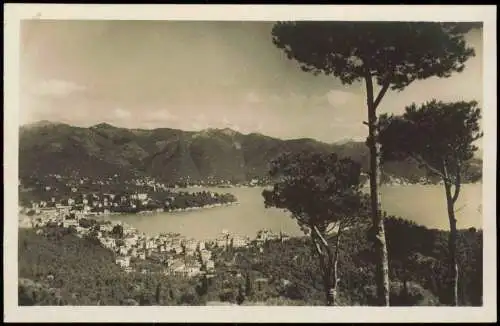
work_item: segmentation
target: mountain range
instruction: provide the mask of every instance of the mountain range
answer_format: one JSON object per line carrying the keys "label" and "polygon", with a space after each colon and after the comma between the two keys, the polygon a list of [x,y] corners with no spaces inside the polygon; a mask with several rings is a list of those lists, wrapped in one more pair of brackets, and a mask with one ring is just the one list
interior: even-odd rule
{"label": "mountain range", "polygon": [[[66,175],[78,172],[81,176],[96,177],[110,176],[116,174],[124,176],[151,176],[166,182],[173,182],[184,180],[188,177],[193,181],[207,180],[211,178],[228,180],[238,182],[266,176],[270,160],[287,151],[330,151],[342,156],[347,156],[360,163],[366,172],[369,162],[368,150],[364,142],[348,141],[330,144],[307,138],[283,140],[256,133],[243,134],[230,129],[208,129],[200,131],[185,131],[167,128],[160,128],[151,130],[122,128],[103,123],[86,128],[46,121],[20,126],[19,151],[19,165],[20,177],[38,175],[57,174]],[[392,162],[384,165],[384,173],[399,177],[423,176],[425,172],[412,162]]]}

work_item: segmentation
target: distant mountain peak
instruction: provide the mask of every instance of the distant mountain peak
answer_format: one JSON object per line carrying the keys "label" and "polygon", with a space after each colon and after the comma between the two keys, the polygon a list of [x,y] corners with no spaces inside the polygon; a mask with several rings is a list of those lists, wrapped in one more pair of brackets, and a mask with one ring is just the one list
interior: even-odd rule
{"label": "distant mountain peak", "polygon": [[224,129],[219,129],[220,132],[224,134],[229,136],[233,136],[237,134],[238,134],[238,132],[232,129],[228,128],[222,128]]}
{"label": "distant mountain peak", "polygon": [[[140,173],[164,180],[176,182],[188,176],[195,180],[204,180],[208,178],[220,178],[224,180],[243,180],[250,178],[267,176],[270,161],[284,152],[316,151],[332,151],[343,157],[350,157],[361,164],[362,168],[367,171],[369,163],[369,153],[365,143],[354,140],[344,141],[343,145],[337,144],[329,144],[307,138],[293,139],[279,139],[257,133],[244,134],[229,128],[189,131],[160,129],[139,131],[113,126],[107,123],[102,123],[89,127],[76,127],[48,121],[41,121],[31,125],[46,125],[50,127],[21,129],[19,149],[20,175],[25,176],[31,175],[70,174],[76,171],[82,175],[101,177],[118,173],[125,175]],[[405,162],[398,162],[384,167],[388,175],[407,177],[420,173],[418,167]],[[480,172],[480,159],[474,166]],[[197,137],[204,137],[203,141],[191,141]]]}
{"label": "distant mountain peak", "polygon": [[34,127],[43,127],[48,126],[61,125],[62,123],[50,121],[48,120],[41,120],[35,122],[26,124],[21,126],[22,127],[29,127],[27,128]]}
{"label": "distant mountain peak", "polygon": [[206,135],[217,133],[222,134],[229,136],[234,136],[240,133],[232,129],[226,127],[226,128],[219,129],[221,128],[211,128],[205,129],[199,132],[199,134]]}
{"label": "distant mountain peak", "polygon": [[100,123],[92,126],[89,128],[98,129],[113,129],[118,128],[108,123],[104,122],[102,123]]}
{"label": "distant mountain peak", "polygon": [[334,144],[338,145],[342,145],[350,143],[356,143],[360,142],[355,140],[352,138],[344,138],[334,142]]}

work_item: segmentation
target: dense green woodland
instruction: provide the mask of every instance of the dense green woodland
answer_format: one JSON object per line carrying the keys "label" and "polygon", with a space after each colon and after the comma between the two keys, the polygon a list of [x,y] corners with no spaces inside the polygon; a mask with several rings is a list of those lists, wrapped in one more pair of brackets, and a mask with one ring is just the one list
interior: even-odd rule
{"label": "dense green woodland", "polygon": [[[47,229],[47,235],[37,235],[33,229],[20,229],[19,240],[19,305],[203,305],[210,301],[228,301],[241,304],[292,305],[322,305],[324,296],[320,276],[318,262],[310,243],[306,238],[295,238],[285,242],[267,242],[262,253],[256,247],[214,251],[216,270],[214,277],[209,279],[202,277],[187,279],[155,273],[126,273],[115,264],[113,253],[103,247],[94,239],[76,237],[70,230],[56,227]],[[446,305],[449,301],[447,287],[447,232],[429,229],[401,219],[387,218],[386,223],[391,269],[391,305]],[[361,226],[346,232],[341,249],[341,259],[339,305],[372,305],[375,295],[373,252],[366,236],[367,226]],[[460,231],[458,246],[460,271],[459,284],[460,305],[482,306],[482,230],[469,229]],[[268,281],[264,286],[258,284],[263,277]]]}

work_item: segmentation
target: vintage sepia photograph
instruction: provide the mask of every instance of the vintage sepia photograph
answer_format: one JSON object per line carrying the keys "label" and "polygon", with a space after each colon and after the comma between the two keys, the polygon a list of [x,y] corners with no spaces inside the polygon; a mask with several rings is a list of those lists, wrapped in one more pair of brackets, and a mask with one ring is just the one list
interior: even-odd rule
{"label": "vintage sepia photograph", "polygon": [[[9,108],[16,124],[4,122],[17,134],[10,175],[15,203],[8,217],[17,223],[4,252],[12,250],[18,265],[10,276],[17,291],[5,296],[20,309],[30,306],[86,306],[97,310],[120,306],[204,308],[216,306],[227,311],[285,306],[316,308],[383,307],[496,309],[495,295],[485,299],[495,276],[495,173],[496,137],[496,101],[485,97],[486,52],[485,14],[458,19],[442,11],[441,19],[392,16],[383,20],[360,16],[355,19],[330,18],[302,19],[282,14],[273,19],[245,19],[202,16],[187,19],[135,17],[114,15],[53,17],[39,5],[41,14],[17,20],[17,67],[15,105]],[[474,310],[476,318],[493,315]],[[485,169],[487,151],[491,170]],[[401,5],[409,14],[416,9]],[[357,8],[342,9],[354,15]]]}

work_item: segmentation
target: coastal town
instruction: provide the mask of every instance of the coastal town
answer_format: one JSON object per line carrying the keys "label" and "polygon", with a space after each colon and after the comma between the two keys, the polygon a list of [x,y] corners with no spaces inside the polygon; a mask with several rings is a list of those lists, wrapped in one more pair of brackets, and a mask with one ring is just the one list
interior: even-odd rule
{"label": "coastal town", "polygon": [[[45,309],[49,318],[100,322],[90,308],[105,312],[104,320],[129,321],[209,321],[211,316],[218,322],[277,321],[338,321],[343,316],[327,313],[351,307],[378,307],[389,315],[402,307],[474,308],[474,317],[493,318],[496,306],[491,299],[486,252],[492,209],[483,195],[494,192],[487,187],[494,176],[486,176],[487,147],[492,121],[483,85],[487,32],[494,17],[469,8],[470,17],[446,10],[422,20],[404,16],[403,10],[384,15],[397,20],[359,17],[350,21],[338,15],[341,10],[322,10],[317,18],[304,7],[298,16],[281,10],[276,20],[236,15],[229,21],[193,18],[186,12],[178,19],[116,17],[110,20],[86,14],[87,18],[24,19],[16,9],[10,23],[21,54],[9,66],[19,70],[12,108],[17,119],[8,119],[9,142],[18,147],[5,162],[9,200],[6,221],[5,255],[18,261],[5,262],[6,321],[42,321]],[[301,313],[271,314],[238,314],[239,307],[308,306],[327,315]],[[181,313],[173,317],[167,307],[197,307],[205,311],[207,306],[229,306],[218,315]],[[443,309],[442,318],[466,321],[472,314],[448,314]],[[124,306],[150,307],[145,315],[131,309],[101,309]],[[376,319],[372,314],[354,314],[351,319]],[[17,214],[17,230],[10,229],[10,224]],[[58,309],[63,306],[86,307],[82,309]],[[460,15],[459,23],[446,20]],[[435,318],[417,312],[415,317]],[[399,316],[409,322],[408,313]]]}
{"label": "coastal town", "polygon": [[[222,193],[210,191],[180,191],[178,185],[170,186],[150,178],[122,180],[117,177],[97,179],[66,177],[59,175],[50,175],[42,179],[31,179],[19,180],[20,205],[28,212],[39,214],[42,210],[53,211],[63,214],[97,215],[119,213],[149,213],[171,211],[181,211],[235,204],[237,200],[235,196],[229,193]],[[201,186],[194,186],[193,190]]]}
{"label": "coastal town", "polygon": [[38,214],[24,217],[20,222],[20,227],[29,228],[35,228],[38,235],[47,235],[51,228],[65,228],[79,237],[97,241],[104,247],[115,253],[115,261],[126,273],[137,272],[143,273],[158,272],[168,275],[173,275],[185,277],[193,277],[201,275],[212,276],[216,267],[213,257],[213,250],[225,250],[255,246],[262,252],[264,243],[273,240],[287,241],[290,237],[283,232],[277,233],[267,230],[260,230],[254,239],[232,234],[226,230],[213,239],[203,241],[185,237],[177,233],[162,233],[154,236],[141,233],[133,227],[120,221],[98,220],[81,215],[71,215],[54,211],[42,211]]}

